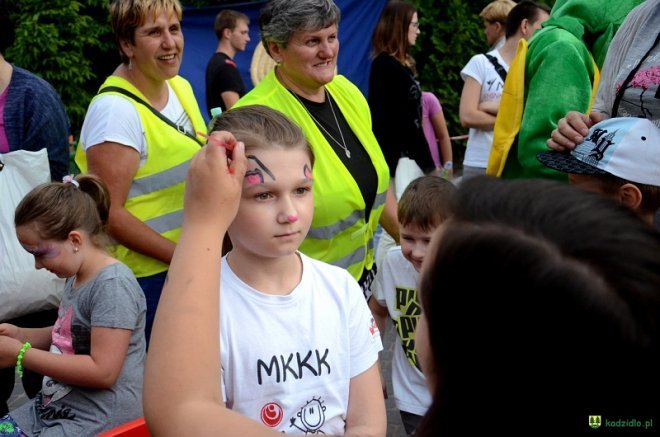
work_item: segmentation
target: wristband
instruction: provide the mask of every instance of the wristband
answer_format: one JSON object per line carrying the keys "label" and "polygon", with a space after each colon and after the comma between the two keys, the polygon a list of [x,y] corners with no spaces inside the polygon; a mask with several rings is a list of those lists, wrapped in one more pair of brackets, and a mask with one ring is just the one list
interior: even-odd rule
{"label": "wristband", "polygon": [[451,170],[453,167],[453,162],[451,161],[446,161],[443,166],[444,169],[447,170]]}
{"label": "wristband", "polygon": [[30,347],[31,349],[31,345],[29,342],[25,342],[21,348],[18,354],[16,364],[16,371],[20,379],[21,378],[23,377],[23,362],[24,356],[26,352]]}

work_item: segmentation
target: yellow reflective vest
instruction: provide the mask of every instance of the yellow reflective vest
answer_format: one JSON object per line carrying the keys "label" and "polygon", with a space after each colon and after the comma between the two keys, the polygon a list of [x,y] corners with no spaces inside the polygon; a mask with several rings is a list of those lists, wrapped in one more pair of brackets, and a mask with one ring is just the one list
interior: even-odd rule
{"label": "yellow reflective vest", "polygon": [[384,206],[389,180],[389,171],[382,152],[372,131],[371,114],[366,100],[358,88],[344,77],[338,75],[325,86],[334,99],[351,128],[369,155],[377,173],[378,179],[377,195],[367,223],[365,213],[365,202],[356,182],[300,102],[278,82],[273,70],[255,88],[237,102],[236,107],[257,104],[266,105],[283,113],[299,125],[311,145],[315,158],[313,173],[315,210],[311,228],[299,251],[313,258],[345,268],[358,280],[365,269],[371,269],[374,261],[373,236]]}
{"label": "yellow reflective vest", "polygon": [[[119,92],[110,91],[96,95],[111,94],[126,98],[133,103],[139,114],[146,140],[147,158],[135,175],[124,207],[133,215],[162,236],[177,243],[180,235],[183,215],[183,199],[185,178],[192,157],[204,143],[204,139],[198,136],[196,141],[168,125],[144,105]],[[118,244],[111,247],[112,255],[127,265],[138,278],[149,276],[166,271],[169,266],[160,261],[136,252]],[[190,85],[185,79],[177,76],[168,81],[191,120],[195,131],[206,132],[206,127]],[[136,88],[123,78],[116,76],[109,76],[100,88],[119,87],[134,94],[146,102],[147,98]],[[82,172],[87,172],[87,163],[84,145],[79,144],[76,152],[75,161]]]}

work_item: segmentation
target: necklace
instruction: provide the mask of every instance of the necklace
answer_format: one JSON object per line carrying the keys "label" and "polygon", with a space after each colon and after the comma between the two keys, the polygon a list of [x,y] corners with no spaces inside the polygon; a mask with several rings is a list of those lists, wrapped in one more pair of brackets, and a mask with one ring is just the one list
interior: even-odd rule
{"label": "necklace", "polygon": [[334,119],[341,138],[341,142],[338,141],[311,113],[296,93],[292,92],[293,96],[298,100],[308,114],[319,128],[322,129],[325,134],[336,143],[339,147],[343,149],[345,154],[347,158],[351,159],[351,153],[347,146],[339,123],[330,97],[328,91],[324,88],[325,95],[328,102]]}

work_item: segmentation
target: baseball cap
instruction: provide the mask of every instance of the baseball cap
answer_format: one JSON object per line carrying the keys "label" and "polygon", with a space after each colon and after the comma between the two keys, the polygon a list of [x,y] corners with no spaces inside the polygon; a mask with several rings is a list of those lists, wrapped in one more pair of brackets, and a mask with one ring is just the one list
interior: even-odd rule
{"label": "baseball cap", "polygon": [[566,173],[586,175],[613,175],[628,181],[655,186],[660,186],[660,129],[647,119],[632,117],[609,118],[592,126],[584,142],[580,143],[570,152],[547,151],[537,154],[537,159],[547,167]]}

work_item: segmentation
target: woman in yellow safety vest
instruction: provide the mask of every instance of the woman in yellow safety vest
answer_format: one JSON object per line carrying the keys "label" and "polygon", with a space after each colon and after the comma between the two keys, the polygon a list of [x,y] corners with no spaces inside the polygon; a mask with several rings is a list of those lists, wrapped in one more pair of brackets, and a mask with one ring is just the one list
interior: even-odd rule
{"label": "woman in yellow safety vest", "polygon": [[91,102],[83,124],[76,160],[82,171],[97,174],[108,186],[112,200],[107,230],[117,243],[112,249],[113,255],[132,269],[145,293],[147,301],[147,341],[150,334],[154,314],[174,249],[179,237],[182,218],[184,182],[189,162],[204,141],[196,132],[206,132],[205,124],[189,83],[178,75],[184,45],[181,27],[182,8],[178,0],[117,0],[110,3],[110,16],[122,62],[101,86],[97,95]]}

